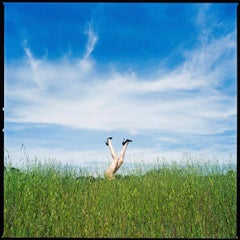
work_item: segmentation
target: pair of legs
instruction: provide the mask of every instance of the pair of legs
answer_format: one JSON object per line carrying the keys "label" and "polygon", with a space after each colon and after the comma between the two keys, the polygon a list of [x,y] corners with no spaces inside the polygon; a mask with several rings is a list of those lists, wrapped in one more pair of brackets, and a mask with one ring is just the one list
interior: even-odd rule
{"label": "pair of legs", "polygon": [[129,142],[131,142],[133,141],[128,139],[124,141],[123,140],[122,146],[123,144],[123,147],[119,157],[118,158],[117,154],[112,145],[111,139],[113,138],[109,137],[107,140],[106,145],[109,146],[109,147],[113,160],[112,162],[105,173],[105,177],[106,176],[111,179],[115,176],[114,175],[119,168],[120,168],[124,161],[125,153]]}

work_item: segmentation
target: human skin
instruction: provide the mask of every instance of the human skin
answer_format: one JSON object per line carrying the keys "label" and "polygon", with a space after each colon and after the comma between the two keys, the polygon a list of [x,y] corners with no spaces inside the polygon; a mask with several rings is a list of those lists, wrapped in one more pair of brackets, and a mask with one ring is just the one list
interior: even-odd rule
{"label": "human skin", "polygon": [[124,161],[125,154],[129,141],[125,141],[125,144],[124,142],[123,147],[119,157],[118,156],[116,152],[113,147],[111,140],[111,138],[108,138],[107,140],[107,144],[109,147],[111,155],[113,159],[110,165],[106,171],[105,173],[105,177],[110,178],[108,179],[113,179],[114,177],[114,175],[122,165]]}

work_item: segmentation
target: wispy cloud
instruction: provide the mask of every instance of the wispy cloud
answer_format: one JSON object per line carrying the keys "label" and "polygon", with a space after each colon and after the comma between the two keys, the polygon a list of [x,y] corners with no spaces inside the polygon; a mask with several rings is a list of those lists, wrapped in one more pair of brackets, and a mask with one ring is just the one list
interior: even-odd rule
{"label": "wispy cloud", "polygon": [[201,32],[198,37],[200,42],[204,44],[205,42],[205,45],[208,41],[212,31],[212,28],[208,27],[209,25],[210,18],[211,18],[209,14],[209,10],[211,5],[211,3],[206,3],[208,4],[204,4],[201,6],[199,8],[196,18],[195,17],[196,26],[200,28],[201,30]]}
{"label": "wispy cloud", "polygon": [[[227,36],[214,40],[210,44],[186,53],[186,58],[183,64],[159,77],[155,77],[155,72],[146,79],[143,79],[133,72],[119,72],[115,70],[110,70],[105,74],[99,74],[94,69],[86,74],[76,61],[72,62],[68,60],[55,62],[32,59],[32,53],[28,47],[26,54],[33,61],[30,70],[25,62],[6,68],[6,77],[16,79],[16,84],[9,86],[7,98],[10,101],[24,101],[23,105],[10,109],[6,117],[6,121],[29,122],[38,122],[58,124],[79,128],[108,130],[121,129],[132,131],[139,131],[147,129],[163,130],[181,132],[204,133],[214,133],[233,129],[232,120],[236,113],[235,96],[229,96],[217,90],[219,86],[223,85],[226,77],[234,77],[235,51],[235,35],[231,33]],[[37,62],[37,79],[41,79],[40,89],[34,88],[28,83],[36,77],[33,71],[33,76],[24,73],[34,69]],[[41,87],[44,82],[45,90]],[[13,66],[16,70],[12,71]]]}
{"label": "wispy cloud", "polygon": [[[182,142],[188,145],[195,144],[193,149],[206,151],[210,150],[229,151],[234,148],[233,134],[225,138],[231,145],[224,143],[224,135],[227,131],[232,133],[236,131],[236,90],[232,82],[236,82],[236,32],[234,31],[215,36],[211,27],[206,24],[211,5],[204,5],[199,11],[195,23],[199,30],[199,44],[191,49],[182,51],[183,61],[173,68],[161,66],[161,68],[141,76],[134,68],[130,70],[120,70],[116,67],[105,66],[105,71],[99,71],[99,64],[92,54],[101,35],[96,33],[92,22],[88,23],[85,32],[87,37],[82,56],[73,58],[70,54],[54,60],[34,57],[34,50],[29,47],[26,42],[23,46],[25,53],[25,57],[17,62],[5,65],[5,122],[20,123],[41,123],[65,126],[76,129],[84,129],[110,131],[123,131],[136,135],[153,134],[151,141],[152,148],[148,146],[144,151],[148,156],[161,156],[165,154],[174,158],[181,152]],[[54,152],[57,158],[71,156],[75,159],[87,155],[93,158],[98,158],[102,151],[97,151],[92,155],[87,151],[81,154],[73,151],[65,156],[59,149]],[[138,153],[142,150],[138,148],[129,151],[130,156]],[[174,151],[168,146],[175,146]],[[106,150],[106,156],[110,155]]]}
{"label": "wispy cloud", "polygon": [[92,23],[88,23],[90,24],[87,24],[87,28],[86,32],[85,32],[88,37],[88,42],[87,42],[85,54],[84,59],[89,57],[90,53],[91,54],[94,49],[97,42],[98,38],[97,34],[94,32],[93,28]]}
{"label": "wispy cloud", "polygon": [[44,88],[44,87],[40,79],[39,72],[38,73],[39,69],[40,60],[34,58],[30,49],[27,45],[27,41],[25,40],[24,39],[23,44],[24,50],[26,55],[28,59],[28,63],[30,64],[32,72],[32,77],[35,83],[42,89]]}
{"label": "wispy cloud", "polygon": [[83,72],[87,72],[91,71],[94,63],[93,59],[90,58],[91,53],[94,51],[96,43],[97,43],[98,39],[98,37],[94,30],[91,21],[89,24],[88,22],[85,33],[87,36],[88,37],[86,46],[85,47],[85,52],[83,58],[79,60],[79,64]]}

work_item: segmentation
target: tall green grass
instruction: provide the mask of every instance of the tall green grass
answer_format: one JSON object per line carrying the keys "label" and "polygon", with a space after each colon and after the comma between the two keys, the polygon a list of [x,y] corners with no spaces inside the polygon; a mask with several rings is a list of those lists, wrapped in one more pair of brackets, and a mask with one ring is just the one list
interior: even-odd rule
{"label": "tall green grass", "polygon": [[39,165],[33,168],[21,172],[9,170],[4,171],[4,237],[126,237],[189,238],[236,238],[236,171],[211,171],[204,175],[197,166],[190,166],[180,167],[176,165],[159,167],[141,175],[118,176],[112,181],[99,177],[83,176],[77,179],[73,171],[62,171],[59,167]]}

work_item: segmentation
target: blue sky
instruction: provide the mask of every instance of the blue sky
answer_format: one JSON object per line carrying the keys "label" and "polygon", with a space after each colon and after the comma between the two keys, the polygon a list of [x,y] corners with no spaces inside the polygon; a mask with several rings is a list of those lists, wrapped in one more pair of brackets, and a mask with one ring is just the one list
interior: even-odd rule
{"label": "blue sky", "polygon": [[164,158],[170,161],[182,161],[186,152],[192,156],[209,159],[217,158],[222,162],[236,161],[236,20],[237,4],[226,4],[206,3],[200,4],[176,3],[4,3],[5,15],[4,27],[5,93],[4,109],[5,113],[5,149],[10,155],[12,163],[19,166],[24,154],[22,144],[31,158],[37,156],[39,160],[51,158],[58,162],[86,166],[97,162],[99,166],[109,163],[112,159],[104,142],[108,136],[112,136],[115,148],[119,153],[123,137],[134,140],[129,146],[126,158],[126,164],[133,162],[150,162],[157,158]]}

